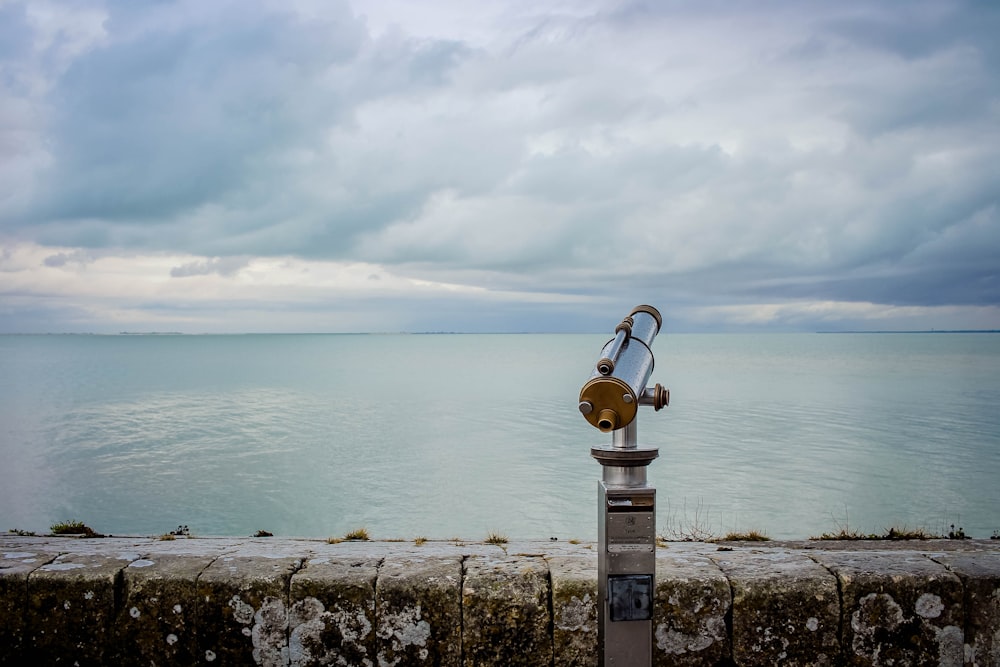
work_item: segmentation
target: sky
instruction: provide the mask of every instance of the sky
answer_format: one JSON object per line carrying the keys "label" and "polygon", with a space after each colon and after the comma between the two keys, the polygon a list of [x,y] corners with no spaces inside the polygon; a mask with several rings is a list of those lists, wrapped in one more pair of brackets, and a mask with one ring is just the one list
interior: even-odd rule
{"label": "sky", "polygon": [[1000,329],[1000,2],[755,0],[751,2],[590,0],[358,0],[0,1],[0,333],[170,331],[190,333],[466,331],[610,332],[631,307],[646,302],[661,309],[668,332]]}

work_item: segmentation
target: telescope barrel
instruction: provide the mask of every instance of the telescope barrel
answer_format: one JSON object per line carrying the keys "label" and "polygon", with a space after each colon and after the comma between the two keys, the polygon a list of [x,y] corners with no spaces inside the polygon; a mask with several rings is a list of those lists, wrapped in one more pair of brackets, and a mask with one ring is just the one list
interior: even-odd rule
{"label": "telescope barrel", "polygon": [[629,317],[633,321],[630,338],[638,338],[651,350],[652,344],[662,325],[662,317],[658,310],[652,306],[646,305],[640,305],[633,309]]}

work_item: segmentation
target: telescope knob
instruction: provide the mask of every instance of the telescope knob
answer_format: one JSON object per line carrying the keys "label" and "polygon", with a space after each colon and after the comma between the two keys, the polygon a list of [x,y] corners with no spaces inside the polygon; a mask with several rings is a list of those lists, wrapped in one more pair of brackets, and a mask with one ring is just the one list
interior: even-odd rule
{"label": "telescope knob", "polygon": [[669,389],[664,388],[661,384],[657,383],[654,388],[646,388],[641,398],[641,403],[645,405],[650,405],[657,411],[669,405],[670,395]]}
{"label": "telescope knob", "polygon": [[654,390],[654,404],[653,402],[654,411],[658,411],[664,407],[669,406],[670,397],[670,393],[669,389],[664,388],[661,384],[657,383]]}

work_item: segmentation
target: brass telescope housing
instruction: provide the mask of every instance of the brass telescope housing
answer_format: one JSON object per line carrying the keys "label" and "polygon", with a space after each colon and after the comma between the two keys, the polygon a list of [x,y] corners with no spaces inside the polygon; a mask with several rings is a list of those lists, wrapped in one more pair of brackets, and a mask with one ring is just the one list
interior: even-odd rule
{"label": "brass telescope housing", "polygon": [[645,387],[655,365],[651,346],[662,325],[662,317],[657,309],[648,305],[639,305],[615,328],[616,336],[605,345],[590,377],[581,390],[579,401],[579,409],[588,422],[605,433],[626,427],[634,420],[640,404],[652,405],[656,411],[669,404],[669,391],[658,384],[653,388]]}

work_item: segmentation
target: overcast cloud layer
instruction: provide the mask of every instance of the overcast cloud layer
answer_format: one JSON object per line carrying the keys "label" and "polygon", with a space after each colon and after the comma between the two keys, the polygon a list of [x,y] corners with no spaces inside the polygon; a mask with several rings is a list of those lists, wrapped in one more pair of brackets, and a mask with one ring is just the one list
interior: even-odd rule
{"label": "overcast cloud layer", "polygon": [[791,330],[1000,328],[1000,6],[994,2],[650,2],[532,0],[476,3],[454,1],[58,2],[0,0],[0,331],[606,331],[637,302],[660,306],[672,330]]}

